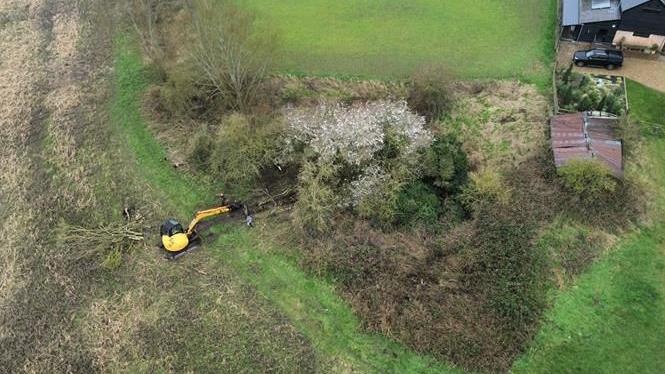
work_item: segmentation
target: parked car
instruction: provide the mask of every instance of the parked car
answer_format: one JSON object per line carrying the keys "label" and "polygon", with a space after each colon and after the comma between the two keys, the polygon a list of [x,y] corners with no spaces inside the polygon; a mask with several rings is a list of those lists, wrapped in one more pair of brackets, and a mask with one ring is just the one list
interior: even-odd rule
{"label": "parked car", "polygon": [[607,49],[592,49],[588,50],[578,51],[574,53],[573,62],[576,65],[581,67],[586,66],[591,66],[604,67],[610,70],[622,66],[624,57],[622,51]]}

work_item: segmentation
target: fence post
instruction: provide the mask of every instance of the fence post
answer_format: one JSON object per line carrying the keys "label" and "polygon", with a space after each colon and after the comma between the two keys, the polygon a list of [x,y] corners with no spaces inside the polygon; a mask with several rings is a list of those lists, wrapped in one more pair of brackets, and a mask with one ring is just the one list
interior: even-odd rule
{"label": "fence post", "polygon": [[627,115],[630,111],[630,107],[629,104],[627,86],[626,82],[626,78],[624,75],[622,79],[623,83],[624,94],[626,109],[626,113]]}
{"label": "fence post", "polygon": [[558,57],[560,46],[560,40],[562,28],[561,25],[562,9],[562,5],[561,0],[556,0],[556,5],[557,9],[556,14],[556,26],[554,30],[554,34],[555,39],[554,50],[555,53],[554,58],[554,62],[552,72],[553,105],[554,116],[558,114],[560,110],[558,102],[558,92],[556,82],[556,78],[558,66]]}

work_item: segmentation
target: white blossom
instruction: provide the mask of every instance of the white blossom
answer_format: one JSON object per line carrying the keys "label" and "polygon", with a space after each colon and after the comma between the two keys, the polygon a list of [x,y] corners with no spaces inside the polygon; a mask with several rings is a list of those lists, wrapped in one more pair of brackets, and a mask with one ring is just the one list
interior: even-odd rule
{"label": "white blossom", "polygon": [[365,169],[362,175],[356,180],[351,182],[350,187],[351,203],[355,208],[362,200],[376,192],[390,177],[379,165],[371,165]]}
{"label": "white blossom", "polygon": [[377,101],[347,106],[336,104],[323,103],[314,108],[286,108],[285,113],[287,121],[289,134],[287,141],[288,145],[299,143],[307,145],[324,161],[332,160],[338,155],[351,164],[360,165],[371,162],[376,152],[383,147],[386,129],[390,129],[407,140],[402,153],[408,154],[428,145],[432,142],[432,135],[425,127],[425,118],[412,113],[409,109],[405,101]]}

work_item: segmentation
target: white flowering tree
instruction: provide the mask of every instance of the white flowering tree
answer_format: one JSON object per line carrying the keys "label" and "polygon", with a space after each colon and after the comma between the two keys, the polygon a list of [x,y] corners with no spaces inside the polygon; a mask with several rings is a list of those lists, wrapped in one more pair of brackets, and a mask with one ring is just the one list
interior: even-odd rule
{"label": "white flowering tree", "polygon": [[[287,108],[284,112],[287,124],[286,149],[290,155],[297,154],[296,150],[304,149],[303,153],[309,162],[313,161],[320,165],[337,165],[337,169],[353,169],[352,173],[343,173],[345,177],[334,180],[337,204],[358,207],[376,194],[386,195],[386,186],[393,186],[396,190],[401,184],[394,181],[404,177],[404,172],[397,176],[395,171],[418,167],[414,161],[419,150],[430,146],[434,138],[427,128],[425,118],[410,111],[405,101],[377,101],[345,106],[338,103],[323,103],[313,108]],[[301,178],[301,188],[306,185]],[[302,190],[300,194],[311,193]]]}
{"label": "white flowering tree", "polygon": [[338,156],[353,165],[362,165],[372,161],[376,153],[382,149],[387,131],[391,131],[405,140],[405,147],[400,151],[407,155],[422,147],[430,146],[432,135],[425,127],[425,118],[411,112],[405,101],[378,101],[354,105],[349,107],[336,103],[323,103],[314,108],[287,108],[285,112],[290,133],[288,139],[289,144],[298,143],[304,144],[311,148],[314,153],[325,161],[329,161]]}

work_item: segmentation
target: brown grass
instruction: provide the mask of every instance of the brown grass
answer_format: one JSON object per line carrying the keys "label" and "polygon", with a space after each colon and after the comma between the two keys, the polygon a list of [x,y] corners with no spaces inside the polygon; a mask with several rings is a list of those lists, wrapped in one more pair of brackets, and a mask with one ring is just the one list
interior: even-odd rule
{"label": "brown grass", "polygon": [[496,170],[514,167],[532,157],[541,150],[546,141],[547,114],[548,103],[546,98],[539,94],[535,87],[515,81],[495,81],[482,83],[460,83],[455,86],[457,101],[449,117],[442,125],[444,129],[454,128],[458,132],[468,154],[472,168],[478,170],[486,168]]}

